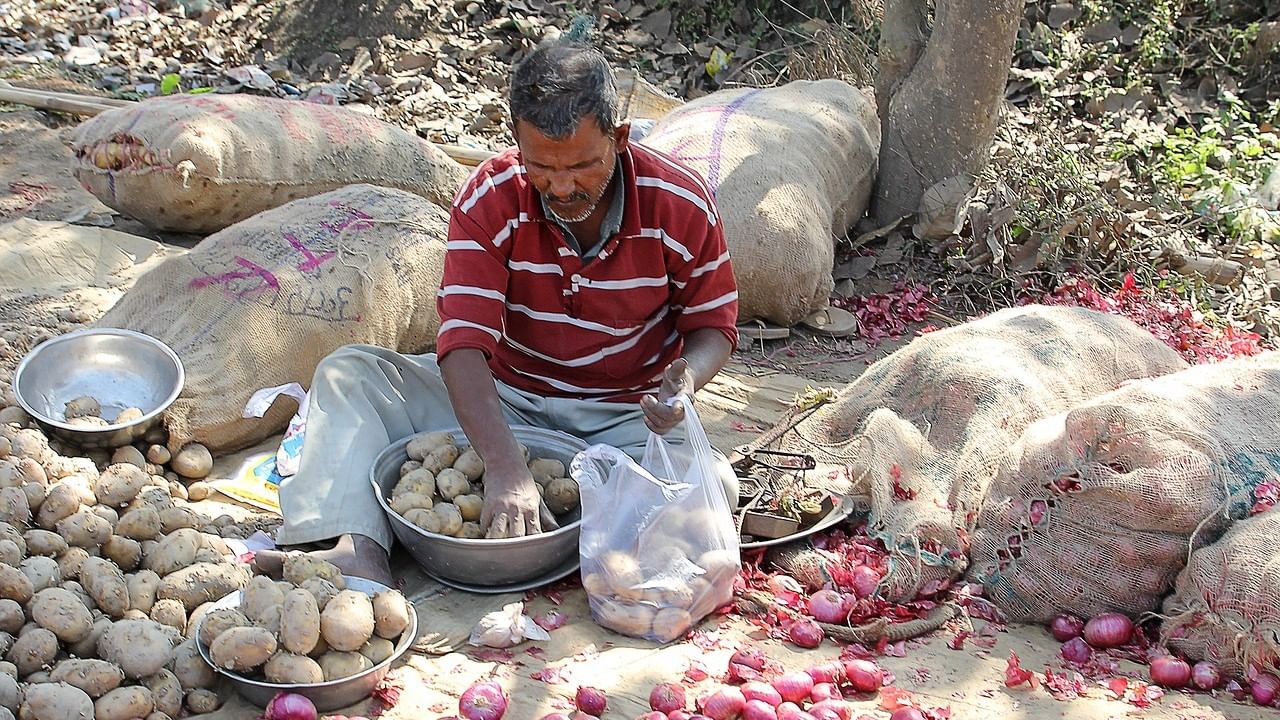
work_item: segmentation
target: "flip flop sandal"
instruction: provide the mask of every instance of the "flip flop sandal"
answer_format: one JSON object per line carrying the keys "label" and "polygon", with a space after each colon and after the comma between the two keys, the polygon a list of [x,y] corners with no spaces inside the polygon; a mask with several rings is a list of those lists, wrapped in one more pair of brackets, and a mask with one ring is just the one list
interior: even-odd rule
{"label": "flip flop sandal", "polygon": [[858,321],[856,316],[845,310],[833,307],[827,307],[813,313],[801,321],[801,325],[815,334],[839,338],[856,336],[858,332]]}
{"label": "flip flop sandal", "polygon": [[736,325],[740,337],[755,341],[786,339],[790,336],[791,332],[789,328],[768,324],[758,319]]}

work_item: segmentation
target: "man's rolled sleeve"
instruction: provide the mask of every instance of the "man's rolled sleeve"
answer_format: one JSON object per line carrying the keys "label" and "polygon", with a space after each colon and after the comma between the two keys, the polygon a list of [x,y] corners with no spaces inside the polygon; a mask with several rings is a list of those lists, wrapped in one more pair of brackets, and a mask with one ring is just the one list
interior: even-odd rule
{"label": "man's rolled sleeve", "polygon": [[446,255],[441,285],[437,295],[437,308],[441,323],[437,335],[437,356],[441,359],[454,350],[465,348],[479,349],[487,358],[492,356],[503,334],[508,272],[505,255],[492,243],[493,236],[470,217],[455,207],[451,214]]}

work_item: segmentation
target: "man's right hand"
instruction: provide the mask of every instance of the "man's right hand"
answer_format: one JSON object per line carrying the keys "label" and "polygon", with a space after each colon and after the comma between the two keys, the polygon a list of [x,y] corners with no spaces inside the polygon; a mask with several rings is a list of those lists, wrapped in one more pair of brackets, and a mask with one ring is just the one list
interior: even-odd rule
{"label": "man's right hand", "polygon": [[490,467],[486,469],[484,502],[482,508],[481,527],[486,529],[486,538],[520,537],[543,532],[540,514],[541,498],[534,480],[527,468],[523,466],[516,470],[503,472]]}

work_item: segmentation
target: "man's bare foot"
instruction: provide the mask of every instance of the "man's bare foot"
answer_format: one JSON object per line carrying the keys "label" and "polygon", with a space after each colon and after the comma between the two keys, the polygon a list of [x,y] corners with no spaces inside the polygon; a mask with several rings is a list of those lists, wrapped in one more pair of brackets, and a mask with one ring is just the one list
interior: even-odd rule
{"label": "man's bare foot", "polygon": [[[328,561],[337,567],[343,574],[364,578],[390,586],[392,582],[387,552],[374,539],[361,535],[347,534],[340,536],[334,548],[307,553],[311,556]],[[257,572],[275,578],[281,577],[284,559],[289,553],[277,550],[266,550],[255,553],[253,564]]]}

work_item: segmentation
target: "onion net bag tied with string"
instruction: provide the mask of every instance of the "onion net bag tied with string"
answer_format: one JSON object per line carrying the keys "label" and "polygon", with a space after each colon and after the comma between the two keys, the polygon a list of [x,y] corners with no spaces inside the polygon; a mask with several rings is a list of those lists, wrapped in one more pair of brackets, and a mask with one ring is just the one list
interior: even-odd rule
{"label": "onion net bag tied with string", "polygon": [[275,403],[262,418],[243,418],[244,405],[256,390],[294,382],[308,388],[317,365],[328,354],[346,344],[367,344],[409,352],[427,352],[433,346],[439,323],[435,300],[443,270],[448,224],[447,211],[421,197],[407,192],[368,185],[355,185],[285,204],[215,233],[184,255],[170,258],[145,274],[96,324],[100,327],[124,328],[146,333],[168,344],[182,360],[186,371],[186,387],[164,416],[173,449],[195,440],[216,453],[245,448],[285,428],[296,407],[289,403]]}
{"label": "onion net bag tied with string", "polygon": [[1157,609],[1195,548],[1211,543],[1236,519],[1245,517],[1256,502],[1255,491],[1280,471],[1280,353],[1266,353],[1257,357],[1201,365],[1162,377],[1131,383],[1035,423],[1009,448],[999,465],[972,539],[971,579],[984,584],[987,596],[1014,621],[1046,621],[1064,610],[1085,617],[1112,610],[1133,616]]}
{"label": "onion net bag tied with string", "polygon": [[1162,643],[1193,661],[1206,660],[1216,663],[1225,676],[1244,676],[1251,668],[1275,674],[1280,673],[1280,555],[1275,549],[1280,533],[1280,509],[1269,509],[1259,514],[1237,522],[1217,541],[1192,553],[1186,568],[1178,575],[1173,593],[1163,603]]}
{"label": "onion net bag tied with string", "polygon": [[866,496],[870,499],[869,531],[890,550],[891,564],[879,591],[889,600],[899,601],[934,592],[963,573],[967,565],[968,538],[999,457],[1031,423],[1112,389],[1125,380],[1165,374],[1187,367],[1177,353],[1128,319],[1082,308],[1027,306],[1003,310],[956,327],[928,333],[875,364],[840,392],[836,400],[807,417],[781,439],[782,450],[811,454],[819,463],[811,481],[833,492]]}

